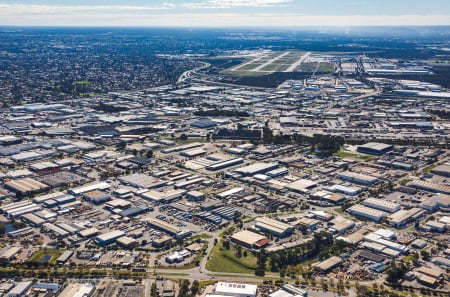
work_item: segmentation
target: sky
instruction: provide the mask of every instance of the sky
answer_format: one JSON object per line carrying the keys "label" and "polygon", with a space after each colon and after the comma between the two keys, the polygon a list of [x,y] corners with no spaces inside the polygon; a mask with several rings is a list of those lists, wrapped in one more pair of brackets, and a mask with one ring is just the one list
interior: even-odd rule
{"label": "sky", "polygon": [[141,0],[22,0],[16,1],[6,0],[0,0],[0,25],[29,26],[96,26],[169,27],[296,27],[307,26],[357,26],[450,25],[450,0],[292,0]]}

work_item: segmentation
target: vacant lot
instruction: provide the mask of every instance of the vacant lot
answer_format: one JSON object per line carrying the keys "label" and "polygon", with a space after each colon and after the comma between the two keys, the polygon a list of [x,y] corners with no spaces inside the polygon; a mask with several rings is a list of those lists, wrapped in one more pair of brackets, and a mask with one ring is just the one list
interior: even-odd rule
{"label": "vacant lot", "polygon": [[56,260],[62,253],[63,252],[55,249],[43,248],[33,254],[29,261],[34,263],[38,263],[47,264],[45,263],[52,264],[56,264]]}
{"label": "vacant lot", "polygon": [[220,243],[213,247],[208,263],[206,267],[209,271],[220,272],[243,273],[253,273],[256,269],[256,257],[251,253],[247,251],[247,257],[242,256],[241,258],[236,257],[236,249],[234,245],[231,245],[230,250],[226,250]]}

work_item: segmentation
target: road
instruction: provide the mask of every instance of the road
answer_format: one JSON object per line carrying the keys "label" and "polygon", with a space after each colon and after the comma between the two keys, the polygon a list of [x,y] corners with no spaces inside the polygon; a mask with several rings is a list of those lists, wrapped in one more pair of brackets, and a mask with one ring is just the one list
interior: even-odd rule
{"label": "road", "polygon": [[266,57],[268,56],[265,54],[263,55],[262,55],[243,64],[240,64],[230,70],[233,71],[237,71],[241,68],[245,67],[246,65],[253,64]]}
{"label": "road", "polygon": [[299,66],[312,54],[311,52],[307,52],[288,68],[283,72],[292,72]]}
{"label": "road", "polygon": [[266,62],[251,70],[253,72],[257,72],[264,68],[265,67],[273,63],[287,55],[291,53],[290,52],[286,52],[282,54],[281,54]]}
{"label": "road", "polygon": [[210,64],[205,62],[201,62],[199,63],[203,63],[203,65],[190,70],[186,71],[181,75],[177,81],[177,84],[180,84],[185,82],[185,80],[190,78],[192,74],[198,73],[197,72],[207,68],[210,67]]}

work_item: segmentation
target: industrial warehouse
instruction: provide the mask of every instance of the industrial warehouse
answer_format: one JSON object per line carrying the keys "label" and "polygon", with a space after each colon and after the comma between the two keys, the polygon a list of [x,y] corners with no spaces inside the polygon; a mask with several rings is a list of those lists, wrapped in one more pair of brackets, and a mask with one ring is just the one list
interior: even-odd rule
{"label": "industrial warehouse", "polygon": [[[132,92],[117,91],[88,97],[38,104],[25,100],[16,106],[10,102],[2,108],[0,147],[0,223],[4,241],[0,249],[0,262],[8,275],[0,281],[0,295],[12,293],[25,296],[181,296],[179,292],[200,296],[268,296],[275,297],[357,295],[367,286],[367,293],[389,294],[388,290],[402,286],[403,294],[426,295],[430,289],[438,295],[448,291],[448,241],[450,200],[448,134],[450,126],[441,111],[448,101],[446,88],[423,82],[376,76],[388,69],[411,74],[423,61],[401,61],[363,56],[300,52],[232,51],[222,58],[209,60],[207,67],[218,67],[237,53],[261,58],[259,74],[290,63],[299,69],[317,71],[317,75],[299,80],[288,79],[275,88],[241,87],[227,75],[254,67],[238,64],[222,73],[224,84],[208,87],[203,79],[191,81],[196,72],[183,73],[180,83]],[[171,63],[194,63],[198,55],[173,55],[156,57]],[[66,83],[76,93],[89,85]],[[373,69],[364,80],[360,78],[364,69]],[[333,69],[337,74],[321,74],[325,68]]]}

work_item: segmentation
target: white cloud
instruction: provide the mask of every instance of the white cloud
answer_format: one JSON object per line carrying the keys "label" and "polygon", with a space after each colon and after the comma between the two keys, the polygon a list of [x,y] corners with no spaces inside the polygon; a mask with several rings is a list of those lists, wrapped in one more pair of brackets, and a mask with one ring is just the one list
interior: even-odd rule
{"label": "white cloud", "polygon": [[181,5],[186,8],[193,9],[222,9],[233,8],[254,7],[267,7],[284,5],[292,0],[205,0],[207,1],[184,3],[186,4]]}
{"label": "white cloud", "polygon": [[120,5],[43,5],[21,4],[4,4],[0,3],[0,13],[5,14],[9,12],[15,14],[46,14],[51,13],[60,14],[93,12],[114,13],[112,12],[137,11],[135,12],[144,11],[150,11],[167,10],[176,8],[176,4],[166,2],[156,6],[142,6]]}
{"label": "white cloud", "polygon": [[[339,16],[333,15],[311,16],[294,13],[290,14],[272,13],[225,13],[184,10],[175,4],[169,2],[158,5],[148,6],[105,5],[101,6],[78,5],[35,5],[13,4],[0,4],[0,25],[37,26],[148,26],[159,27],[163,26],[182,27],[224,27],[251,26],[274,27],[329,26],[365,26],[438,25],[450,25],[450,16],[445,14],[439,15],[353,15]],[[283,5],[287,0],[237,0],[227,1],[211,0],[198,3],[222,4],[226,7],[252,5]]]}

